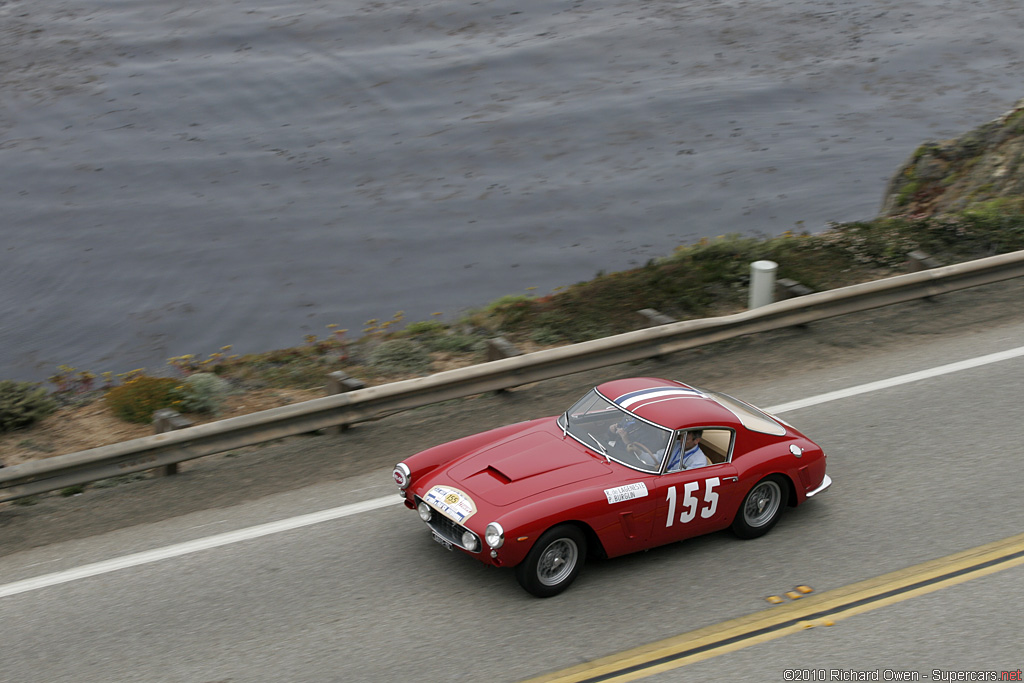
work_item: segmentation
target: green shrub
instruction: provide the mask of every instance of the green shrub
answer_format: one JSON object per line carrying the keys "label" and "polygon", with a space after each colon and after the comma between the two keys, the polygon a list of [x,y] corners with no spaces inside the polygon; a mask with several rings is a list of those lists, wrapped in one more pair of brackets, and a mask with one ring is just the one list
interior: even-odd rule
{"label": "green shrub", "polygon": [[530,335],[531,341],[544,346],[554,345],[564,341],[565,337],[558,330],[553,327],[543,326],[532,331]]}
{"label": "green shrub", "polygon": [[486,308],[489,311],[494,311],[505,307],[518,305],[532,301],[532,298],[526,295],[505,295],[491,302]]}
{"label": "green shrub", "polygon": [[257,368],[250,379],[257,379],[260,383],[271,387],[312,389],[323,387],[325,374],[336,368],[312,363],[297,363],[279,366],[264,366]]}
{"label": "green shrub", "polygon": [[482,339],[471,335],[457,334],[446,334],[425,339],[423,343],[430,351],[434,351],[452,353],[467,353],[477,351],[482,349],[485,343]]}
{"label": "green shrub", "polygon": [[180,381],[170,378],[158,378],[143,375],[135,378],[107,392],[105,399],[114,414],[125,421],[137,423],[149,423],[155,411],[166,408],[178,408],[180,403],[176,391]]}
{"label": "green shrub", "polygon": [[186,378],[174,391],[180,402],[178,407],[182,412],[197,413],[215,413],[220,409],[229,390],[229,385],[227,381],[212,373],[195,373]]}
{"label": "green shrub", "polygon": [[422,373],[429,372],[431,368],[431,359],[427,350],[416,342],[406,339],[391,339],[383,342],[373,350],[370,356],[370,364],[383,372],[398,373],[411,372]]}
{"label": "green shrub", "polygon": [[44,389],[32,383],[6,380],[0,382],[0,433],[10,431],[28,426],[52,413],[57,407],[55,402],[48,395]]}
{"label": "green shrub", "polygon": [[403,331],[403,335],[414,337],[431,337],[445,334],[447,331],[447,326],[438,321],[419,321],[408,324]]}

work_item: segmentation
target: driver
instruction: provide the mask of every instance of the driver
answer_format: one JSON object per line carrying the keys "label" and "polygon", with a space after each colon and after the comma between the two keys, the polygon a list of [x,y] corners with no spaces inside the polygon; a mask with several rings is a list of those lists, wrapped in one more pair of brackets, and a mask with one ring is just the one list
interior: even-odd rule
{"label": "driver", "polygon": [[628,447],[634,440],[640,436],[639,432],[641,431],[642,423],[634,417],[627,415],[617,422],[609,426],[609,432],[613,435],[619,437],[622,441],[624,446]]}
{"label": "driver", "polygon": [[646,433],[645,424],[636,418],[628,415],[621,420],[609,426],[609,432],[622,440],[623,447],[646,465],[657,467],[658,463],[658,456],[647,446],[642,442],[641,438]]}
{"label": "driver", "polygon": [[667,471],[677,471],[685,469],[690,469],[707,466],[710,462],[699,446],[703,430],[690,430],[685,433],[685,440],[681,438],[677,440],[669,460]]}

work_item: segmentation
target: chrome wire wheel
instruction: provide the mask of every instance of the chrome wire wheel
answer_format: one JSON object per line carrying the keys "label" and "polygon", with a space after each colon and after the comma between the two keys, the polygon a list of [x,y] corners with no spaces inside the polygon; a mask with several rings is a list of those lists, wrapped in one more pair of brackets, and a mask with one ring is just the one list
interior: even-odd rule
{"label": "chrome wire wheel", "polygon": [[543,551],[539,559],[537,569],[537,577],[541,584],[548,586],[555,586],[566,580],[574,572],[579,556],[579,549],[574,541],[569,538],[559,538],[548,545]]}
{"label": "chrome wire wheel", "polygon": [[748,495],[744,503],[743,514],[745,523],[753,528],[763,527],[773,521],[779,512],[782,500],[782,491],[780,486],[774,479],[766,479],[758,484]]}
{"label": "chrome wire wheel", "polygon": [[586,535],[582,529],[572,524],[561,524],[543,533],[521,563],[515,567],[516,578],[522,587],[534,596],[544,598],[551,597],[565,590],[575,579],[586,561],[588,544]]}

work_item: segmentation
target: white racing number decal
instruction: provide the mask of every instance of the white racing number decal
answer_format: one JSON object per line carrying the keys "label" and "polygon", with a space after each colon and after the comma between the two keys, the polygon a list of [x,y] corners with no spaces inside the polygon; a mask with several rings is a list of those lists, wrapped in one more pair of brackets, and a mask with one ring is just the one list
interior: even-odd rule
{"label": "white racing number decal", "polygon": [[644,482],[639,482],[604,490],[608,503],[611,504],[634,499],[648,496],[648,490]]}
{"label": "white racing number decal", "polygon": [[[700,487],[700,481],[684,483],[681,505],[682,509],[679,515],[679,522],[685,524],[695,518],[699,504],[698,499],[693,495]],[[720,483],[718,476],[705,480],[704,502],[708,505],[700,511],[701,518],[706,519],[714,515],[716,510],[719,496],[714,490]],[[668,489],[667,500],[669,504],[666,527],[670,527],[674,524],[676,515],[677,496],[676,487],[672,486]]]}

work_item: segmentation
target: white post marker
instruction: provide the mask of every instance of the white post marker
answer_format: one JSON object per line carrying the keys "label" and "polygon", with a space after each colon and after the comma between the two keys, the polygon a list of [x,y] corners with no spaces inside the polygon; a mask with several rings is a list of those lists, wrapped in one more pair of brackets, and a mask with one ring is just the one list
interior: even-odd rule
{"label": "white post marker", "polygon": [[753,309],[774,303],[775,280],[778,264],[768,260],[759,260],[750,264],[750,281],[748,303],[748,308]]}

